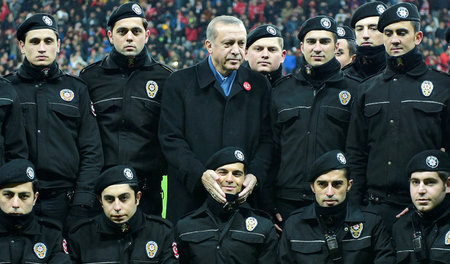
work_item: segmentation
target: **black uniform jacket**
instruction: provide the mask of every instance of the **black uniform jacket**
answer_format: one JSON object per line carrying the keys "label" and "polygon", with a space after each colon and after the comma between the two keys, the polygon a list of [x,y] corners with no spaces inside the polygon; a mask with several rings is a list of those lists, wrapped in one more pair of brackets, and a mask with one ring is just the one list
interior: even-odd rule
{"label": "black uniform jacket", "polygon": [[279,160],[279,169],[276,177],[272,176],[276,197],[291,200],[301,200],[305,199],[312,200],[313,196],[307,179],[310,167],[317,158],[328,151],[336,149],[345,149],[345,144],[352,106],[357,96],[358,83],[345,77],[340,70],[335,70],[327,76],[323,76],[323,84],[315,89],[307,80],[302,72],[286,77],[279,82],[272,91],[271,105],[270,109],[273,134],[275,147],[274,160]]}
{"label": "black uniform jacket", "polygon": [[166,174],[166,163],[162,154],[157,136],[163,87],[165,82],[171,71],[168,67],[156,62],[147,55],[143,66],[135,69],[129,75],[116,64],[111,57],[107,56],[103,60],[90,65],[81,71],[80,77],[88,83],[89,92],[96,114],[101,136],[106,168],[120,164],[127,164],[133,167],[137,172],[138,176],[155,176],[155,183],[159,184],[162,175]]}
{"label": "black uniform jacket", "polygon": [[90,101],[86,84],[80,79],[57,70],[53,75],[45,79],[35,79],[27,73],[23,65],[13,74],[6,76],[11,81],[19,96],[23,113],[26,133],[31,161],[35,164],[40,185],[40,189],[54,189],[75,188],[73,205],[92,205],[95,199],[94,190],[95,183],[103,164],[103,157],[100,138],[97,123],[90,110]]}
{"label": "black uniform jacket", "polygon": [[[427,228],[428,232],[426,233],[422,231],[423,241],[422,247],[426,248],[428,257],[427,264],[441,264],[443,263],[450,264],[450,208],[447,207],[445,212],[432,222],[430,226]],[[412,263],[410,264],[421,263],[416,260],[413,244],[414,231],[422,229],[417,223],[413,225],[413,216],[418,213],[410,209],[410,211],[395,222],[393,228],[393,238],[395,243],[397,258],[397,263],[407,264]]]}
{"label": "black uniform jacket", "polygon": [[169,220],[175,222],[183,215],[200,207],[207,196],[200,179],[206,169],[204,165],[211,155],[226,146],[234,146],[242,148],[246,154],[249,162],[246,173],[253,173],[260,181],[265,177],[266,171],[269,165],[272,145],[271,140],[269,112],[269,89],[270,85],[265,77],[244,67],[238,69],[230,94],[227,98],[208,65],[208,59],[190,68],[175,72],[168,78],[164,91],[159,132],[160,144],[169,164],[168,175],[168,204],[167,216]]}
{"label": "black uniform jacket", "polygon": [[16,92],[8,80],[0,77],[0,152],[0,165],[10,160],[19,158],[24,159],[28,159],[28,150],[24,127],[23,123],[23,119],[18,96]]}
{"label": "black uniform jacket", "polygon": [[422,60],[412,69],[405,73],[395,71],[389,63],[384,73],[376,76],[363,83],[363,91],[352,114],[352,119],[349,129],[347,149],[351,171],[351,176],[355,181],[352,192],[359,195],[357,199],[361,200],[367,191],[382,197],[394,203],[407,206],[410,202],[408,176],[405,171],[406,166],[411,157],[423,150],[444,148],[448,150],[450,146],[450,77],[446,74],[428,69]]}
{"label": "black uniform jacket", "polygon": [[197,210],[180,219],[176,226],[176,235],[180,257],[180,263],[187,264],[250,264],[254,263],[263,264],[263,263],[272,264],[276,263],[276,254],[278,239],[274,227],[267,214],[261,211],[254,210],[246,203],[242,204],[225,223],[219,224],[215,216],[206,203]]}
{"label": "black uniform jacket", "polygon": [[[348,204],[344,224],[337,229],[336,234],[336,238],[340,249],[342,253],[343,264],[368,263],[395,263],[395,256],[390,237],[387,233],[380,217],[372,212],[357,208]],[[325,235],[320,226],[316,214],[315,203],[293,212],[285,224],[279,246],[279,258],[278,263],[282,264],[293,263],[311,263],[330,264],[334,263],[329,256]]]}
{"label": "black uniform jacket", "polygon": [[4,221],[10,221],[11,217],[5,217],[3,212],[0,221],[0,263],[22,264],[27,263],[70,264],[71,263],[69,255],[67,253],[67,244],[62,237],[62,227],[57,223],[49,219],[38,218],[33,215],[29,215],[30,219],[28,219],[24,225],[9,223]]}
{"label": "black uniform jacket", "polygon": [[125,227],[122,227],[112,222],[103,213],[95,218],[81,222],[70,231],[68,241],[70,254],[75,263],[121,263],[119,264],[156,263],[166,264],[178,263],[178,254],[173,234],[172,226],[168,221],[156,216],[145,215],[138,209]]}

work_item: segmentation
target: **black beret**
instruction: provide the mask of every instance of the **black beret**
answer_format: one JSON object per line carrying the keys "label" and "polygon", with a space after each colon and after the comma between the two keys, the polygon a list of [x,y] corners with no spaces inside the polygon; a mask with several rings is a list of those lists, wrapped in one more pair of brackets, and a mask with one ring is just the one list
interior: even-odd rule
{"label": "black beret", "polygon": [[248,34],[247,39],[246,47],[247,49],[256,41],[262,38],[277,37],[282,37],[279,28],[273,25],[265,24],[267,25],[261,25],[254,29]]}
{"label": "black beret", "polygon": [[112,12],[107,24],[108,27],[113,28],[115,23],[119,20],[126,18],[134,17],[138,17],[145,18],[143,9],[141,7],[138,3],[134,2],[129,2],[121,5]]}
{"label": "black beret", "polygon": [[226,147],[213,154],[206,163],[206,168],[208,169],[215,170],[221,166],[228,164],[235,163],[239,162],[244,164],[245,167],[246,163],[246,159],[243,150],[237,147],[233,147],[229,146],[231,147]]}
{"label": "black beret", "polygon": [[[344,169],[344,168],[348,169],[347,161],[345,156],[343,152],[339,150],[332,150],[320,156],[313,164],[311,168],[309,178],[309,182],[314,182],[319,176],[328,172],[332,170]],[[346,175],[348,178],[348,173]]]}
{"label": "black beret", "polygon": [[420,22],[420,16],[418,10],[416,6],[410,3],[400,3],[390,7],[380,16],[378,24],[378,31],[383,32],[384,28],[389,25],[395,23],[403,21],[415,21]]}
{"label": "black beret", "polygon": [[445,171],[450,172],[450,160],[448,154],[439,150],[426,150],[419,153],[412,157],[407,166],[407,174],[409,178],[413,172],[420,171]]}
{"label": "black beret", "polygon": [[356,23],[360,20],[369,17],[379,16],[385,12],[387,8],[387,7],[384,3],[379,1],[374,1],[376,2],[372,2],[361,5],[360,7],[356,9],[352,16],[350,24],[352,28],[355,28]]}
{"label": "black beret", "polygon": [[347,26],[341,26],[343,27],[338,26],[337,29],[337,33],[338,39],[343,39],[356,40],[355,34],[351,28]]}
{"label": "black beret", "polygon": [[0,167],[0,188],[8,184],[15,183],[21,183],[32,182],[37,180],[35,174],[34,165],[29,161],[25,159],[16,159],[12,160]]}
{"label": "black beret", "polygon": [[447,28],[446,32],[445,33],[445,38],[448,44],[450,44],[450,28]]}
{"label": "black beret", "polygon": [[25,40],[25,36],[28,31],[40,29],[49,29],[53,30],[57,35],[58,33],[58,27],[56,22],[53,16],[50,15],[45,13],[40,13],[33,15],[28,18],[22,23],[19,25],[17,31],[16,36],[19,41],[23,41]]}
{"label": "black beret", "polygon": [[311,18],[307,20],[303,23],[299,32],[297,36],[300,41],[303,41],[304,36],[310,31],[315,30],[325,30],[337,34],[336,23],[334,19],[330,17],[321,15],[322,16],[317,16],[313,18]]}
{"label": "black beret", "polygon": [[111,185],[119,184],[123,184],[138,185],[138,180],[135,172],[133,168],[129,166],[121,165],[117,165],[106,170],[100,174],[98,181],[95,188],[95,194],[101,194],[105,188]]}

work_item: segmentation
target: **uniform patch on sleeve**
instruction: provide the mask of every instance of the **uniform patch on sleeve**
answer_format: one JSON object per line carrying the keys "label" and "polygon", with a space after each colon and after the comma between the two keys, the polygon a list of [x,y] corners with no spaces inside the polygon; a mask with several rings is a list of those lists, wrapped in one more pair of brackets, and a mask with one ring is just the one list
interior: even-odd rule
{"label": "uniform patch on sleeve", "polygon": [[68,249],[67,243],[66,239],[63,239],[62,244],[62,246],[64,253],[69,254]]}
{"label": "uniform patch on sleeve", "polygon": [[176,259],[179,259],[179,255],[177,247],[177,243],[175,242],[172,243],[172,248],[174,256]]}

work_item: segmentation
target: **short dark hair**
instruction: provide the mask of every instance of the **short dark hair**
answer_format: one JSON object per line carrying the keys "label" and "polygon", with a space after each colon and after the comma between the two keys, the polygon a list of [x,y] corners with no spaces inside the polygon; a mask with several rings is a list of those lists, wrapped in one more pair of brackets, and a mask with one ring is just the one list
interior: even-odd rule
{"label": "short dark hair", "polygon": [[450,175],[450,172],[446,171],[437,171],[438,175],[444,183],[445,186],[445,184],[448,179]]}
{"label": "short dark hair", "polygon": [[410,21],[412,26],[414,30],[414,33],[416,33],[420,31],[420,26],[421,26],[419,21]]}
{"label": "short dark hair", "polygon": [[349,39],[347,39],[348,46],[349,56],[354,56],[352,55],[356,54],[357,45],[355,40]]}

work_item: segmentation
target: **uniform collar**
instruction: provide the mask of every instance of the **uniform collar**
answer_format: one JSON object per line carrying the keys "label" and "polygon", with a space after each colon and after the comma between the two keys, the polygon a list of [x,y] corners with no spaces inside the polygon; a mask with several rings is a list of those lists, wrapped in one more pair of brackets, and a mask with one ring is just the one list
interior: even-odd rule
{"label": "uniform collar", "polygon": [[391,78],[397,74],[406,74],[413,77],[418,77],[424,74],[429,70],[423,59],[422,55],[416,45],[416,47],[407,53],[403,55],[394,57],[392,56],[388,56],[386,69],[383,75],[383,79],[387,80]]}
{"label": "uniform collar", "polygon": [[34,235],[35,234],[40,234],[40,229],[35,216],[33,212],[28,214],[19,216],[15,216],[9,215],[0,210],[0,233],[17,233]]}
{"label": "uniform collar", "polygon": [[[106,70],[118,70],[122,68],[111,58],[111,55],[107,55],[102,61],[101,60],[100,67]],[[145,58],[144,64],[143,64],[142,68],[145,68],[153,66],[156,62],[149,54],[148,56],[147,50],[145,47],[144,49],[147,54],[147,55]]]}
{"label": "uniform collar", "polygon": [[301,65],[301,69],[299,73],[293,76],[300,81],[306,82],[310,83],[314,85],[314,83],[318,84],[336,82],[343,80],[344,78],[343,72],[340,69],[340,64],[336,58],[331,59],[330,61],[322,65],[318,66],[310,66],[302,56]]}
{"label": "uniform collar", "polygon": [[[348,223],[363,222],[364,222],[364,218],[360,209],[357,207],[352,206],[350,202],[347,202],[346,214],[344,222]],[[315,207],[315,203],[313,203],[308,206],[305,209],[300,215],[301,220],[302,219],[309,220],[316,220],[317,222],[317,217]]]}
{"label": "uniform collar", "polygon": [[134,233],[138,231],[144,227],[145,221],[145,217],[141,210],[138,208],[133,216],[125,223],[121,224],[117,224],[113,222],[103,213],[97,217],[98,229],[99,233],[110,234],[122,235],[130,233]]}
{"label": "uniform collar", "polygon": [[28,80],[41,80],[46,79],[51,80],[59,77],[64,74],[63,73],[59,68],[59,67],[55,60],[51,65],[45,67],[39,66],[40,67],[32,65],[26,58],[22,64],[17,71],[17,74],[22,78]]}

